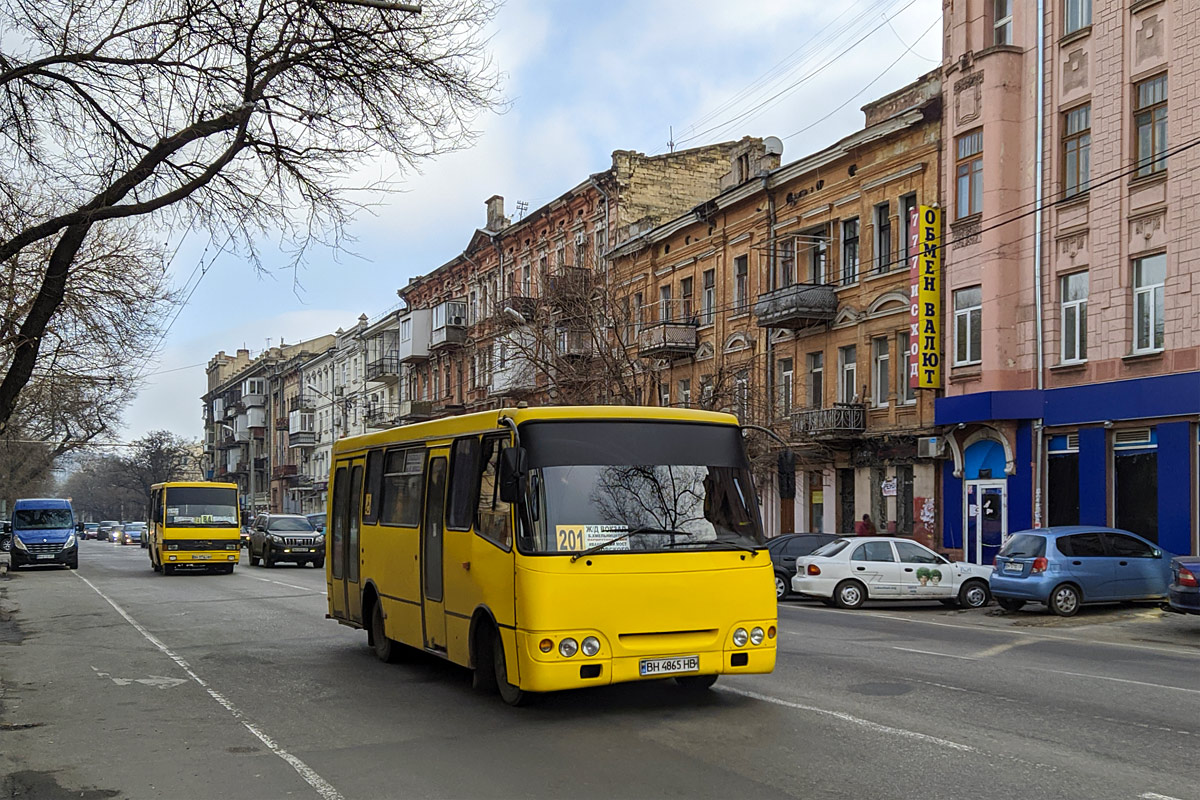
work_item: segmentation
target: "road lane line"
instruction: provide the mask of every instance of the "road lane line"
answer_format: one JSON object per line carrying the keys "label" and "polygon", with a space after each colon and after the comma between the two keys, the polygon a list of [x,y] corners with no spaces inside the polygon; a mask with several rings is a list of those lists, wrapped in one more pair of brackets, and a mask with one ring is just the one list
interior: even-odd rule
{"label": "road lane line", "polygon": [[310,587],[306,587],[258,577],[254,576],[247,576],[253,579],[274,584],[304,591],[316,594],[326,594],[326,590],[315,590]]}
{"label": "road lane line", "polygon": [[845,614],[907,622],[971,631],[1014,635],[1049,641],[1062,641],[1077,644],[1089,644],[1146,650],[1196,659],[1200,657],[1200,653],[1180,648],[1153,646],[1069,636],[1057,636],[1045,633],[1008,628],[998,628],[981,625],[977,626],[940,622],[909,617],[903,617],[871,611],[848,611],[821,607],[786,605],[781,604],[778,608],[782,608],[833,614]]}
{"label": "road lane line", "polygon": [[1068,676],[1110,681],[1160,689],[1164,689],[1193,694],[1200,694],[1200,690],[1128,679],[1075,672],[1025,665],[1028,669]]}
{"label": "road lane line", "polygon": [[892,649],[907,652],[926,655],[942,657],[963,660],[974,661],[979,660],[975,657],[957,655],[896,646],[892,646]]}
{"label": "road lane line", "polygon": [[845,712],[835,711],[807,705],[751,691],[722,685],[718,690],[778,705],[784,707],[828,716],[877,732],[925,742],[945,748],[967,753],[984,754],[978,748],[911,730],[893,727],[854,716]]}
{"label": "road lane line", "polygon": [[344,800],[343,796],[329,783],[303,761],[280,746],[277,742],[251,722],[247,716],[226,697],[214,689],[191,668],[189,664],[133,618],[120,606],[95,585],[76,571],[71,572],[91,588],[108,603],[145,638],[173,661],[194,681],[272,752],[291,766],[324,800]]}
{"label": "road lane line", "polygon": [[1138,796],[1142,800],[1180,800],[1177,798],[1152,792],[1147,792]]}

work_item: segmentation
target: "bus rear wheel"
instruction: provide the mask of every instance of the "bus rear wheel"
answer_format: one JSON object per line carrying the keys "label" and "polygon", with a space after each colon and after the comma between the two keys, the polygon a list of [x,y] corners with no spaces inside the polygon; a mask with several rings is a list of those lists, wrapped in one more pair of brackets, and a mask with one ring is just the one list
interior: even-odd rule
{"label": "bus rear wheel", "polygon": [[529,694],[508,682],[508,673],[503,643],[499,631],[495,631],[492,646],[493,664],[496,684],[501,698],[505,703],[511,706],[521,706],[529,700]]}

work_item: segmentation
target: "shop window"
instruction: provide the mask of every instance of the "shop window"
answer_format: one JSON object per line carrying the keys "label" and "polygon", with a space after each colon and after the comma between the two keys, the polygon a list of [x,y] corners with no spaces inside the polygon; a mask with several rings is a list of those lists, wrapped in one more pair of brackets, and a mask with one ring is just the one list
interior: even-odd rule
{"label": "shop window", "polygon": [[1114,527],[1135,533],[1153,542],[1158,542],[1157,454],[1154,449],[1119,451],[1114,453]]}
{"label": "shop window", "polygon": [[1079,453],[1051,453],[1048,458],[1047,495],[1047,521],[1050,526],[1078,525],[1080,521],[1079,492]]}

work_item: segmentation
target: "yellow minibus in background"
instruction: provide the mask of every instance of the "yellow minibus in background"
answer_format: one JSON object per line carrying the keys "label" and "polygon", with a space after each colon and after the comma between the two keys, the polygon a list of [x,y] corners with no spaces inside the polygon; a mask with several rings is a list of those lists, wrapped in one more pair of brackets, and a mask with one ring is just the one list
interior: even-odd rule
{"label": "yellow minibus in background", "polygon": [[231,574],[240,556],[239,506],[237,485],[232,483],[188,482],[158,483],[151,488],[150,518],[148,522],[148,550],[153,570],[171,576],[181,567],[204,568],[220,573]]}
{"label": "yellow minibus in background", "polygon": [[721,674],[769,673],[775,665],[777,610],[772,567],[765,545],[750,471],[737,418],[727,414],[679,409],[602,406],[508,409],[449,417],[335,441],[331,466],[327,572],[329,617],[365,630],[378,658],[394,661],[403,645],[418,648],[473,669],[477,687],[497,689],[505,701],[516,706],[531,693],[668,677],[687,688],[705,689]]}

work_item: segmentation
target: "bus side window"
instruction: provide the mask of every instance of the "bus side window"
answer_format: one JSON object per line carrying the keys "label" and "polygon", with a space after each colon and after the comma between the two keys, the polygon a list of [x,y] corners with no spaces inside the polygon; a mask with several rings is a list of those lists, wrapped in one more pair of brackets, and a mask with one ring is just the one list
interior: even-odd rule
{"label": "bus side window", "polygon": [[337,579],[344,579],[345,565],[344,540],[346,533],[346,511],[349,493],[348,476],[348,470],[344,467],[338,467],[334,476],[332,512],[330,521],[331,533],[328,549],[332,557],[332,578]]}
{"label": "bus side window", "polygon": [[366,468],[366,482],[364,488],[364,496],[362,510],[363,524],[375,524],[380,516],[383,467],[383,450],[374,450],[368,453]]}
{"label": "bus side window", "polygon": [[478,503],[480,442],[477,437],[472,436],[458,439],[453,443],[448,503],[446,518],[446,527],[453,530],[468,531],[472,527],[474,510]]}
{"label": "bus side window", "polygon": [[508,441],[508,436],[487,437],[483,443],[482,452],[483,456],[480,461],[479,488],[476,523],[476,533],[506,549],[511,547],[511,518],[510,505],[499,498],[500,451]]}
{"label": "bus side window", "polygon": [[381,496],[381,507],[382,523],[415,527],[419,524],[422,505],[423,475],[425,456],[425,448],[411,448],[407,450],[389,450],[386,455]]}

